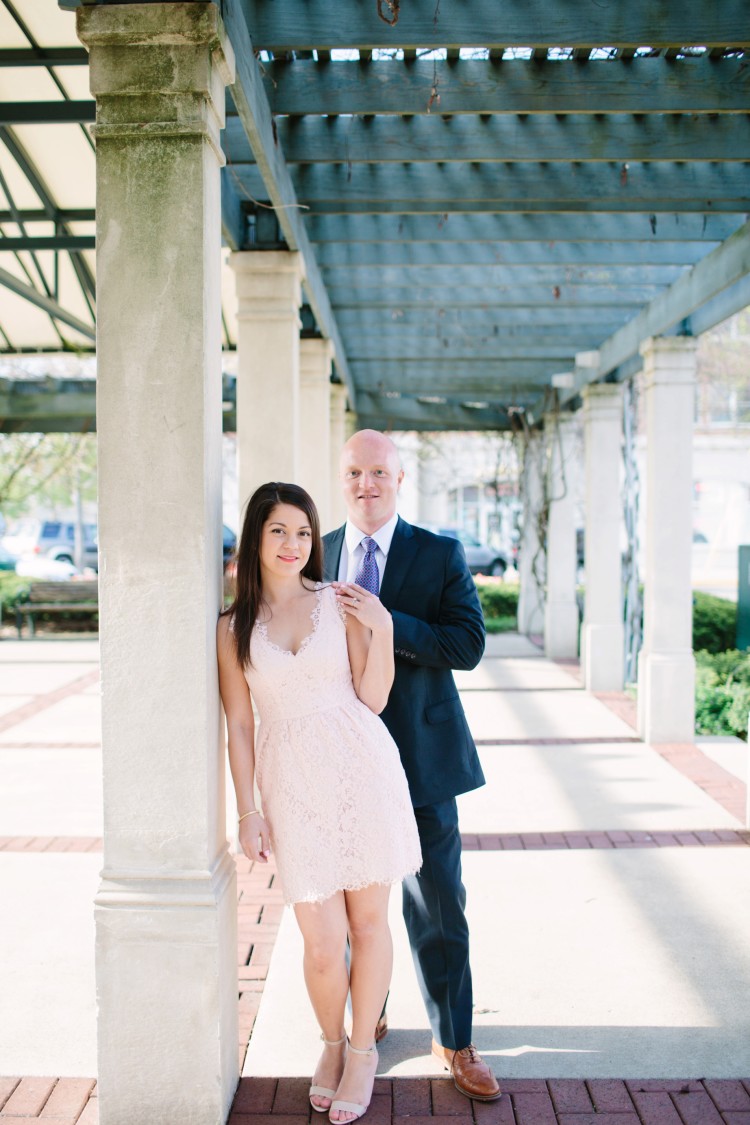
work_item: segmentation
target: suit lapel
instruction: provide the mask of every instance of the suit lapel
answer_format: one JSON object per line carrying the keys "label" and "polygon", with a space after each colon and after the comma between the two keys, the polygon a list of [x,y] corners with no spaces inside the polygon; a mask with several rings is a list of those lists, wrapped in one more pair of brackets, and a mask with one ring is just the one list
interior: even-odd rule
{"label": "suit lapel", "polygon": [[380,592],[380,598],[386,608],[390,608],[395,604],[406,576],[413,563],[415,555],[411,525],[399,517],[389,550],[382,586]]}
{"label": "suit lapel", "polygon": [[338,580],[340,560],[344,539],[345,526],[342,526],[327,536],[324,545],[324,577],[326,581],[334,581]]}

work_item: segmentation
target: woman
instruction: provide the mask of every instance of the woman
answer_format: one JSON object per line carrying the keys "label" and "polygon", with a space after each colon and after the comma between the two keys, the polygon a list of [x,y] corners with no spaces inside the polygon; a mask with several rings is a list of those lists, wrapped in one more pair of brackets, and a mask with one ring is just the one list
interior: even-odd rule
{"label": "woman", "polygon": [[[377,1066],[374,1031],[389,987],[393,949],[386,915],[391,884],[420,869],[421,854],[407,783],[395,744],[377,715],[386,704],[394,673],[392,620],[378,598],[356,584],[322,585],[322,546],[317,513],[309,495],[296,485],[272,483],[261,486],[249,500],[237,556],[236,599],[217,624],[220,688],[227,719],[229,760],[239,809],[239,841],[246,857],[265,863],[273,845],[286,902],[293,904],[304,942],[304,975],[324,1045],[309,1094],[313,1109],[344,1125],[363,1115],[369,1105]],[[347,993],[352,992],[352,1030],[348,1041],[343,1024]],[[252,700],[261,716],[256,744]],[[351,972],[347,972],[344,953],[349,936]],[[261,795],[262,811],[253,803],[255,782]]]}

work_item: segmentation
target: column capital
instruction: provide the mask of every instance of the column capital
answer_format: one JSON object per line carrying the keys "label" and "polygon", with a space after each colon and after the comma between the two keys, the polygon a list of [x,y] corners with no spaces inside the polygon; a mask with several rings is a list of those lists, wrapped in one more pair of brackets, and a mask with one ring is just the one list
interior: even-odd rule
{"label": "column capital", "polygon": [[676,336],[649,337],[640,345],[640,353],[644,361],[644,370],[647,386],[656,383],[668,383],[672,384],[693,383],[695,379],[696,352],[698,341],[696,337]]}
{"label": "column capital", "polygon": [[249,321],[263,321],[283,319],[293,316],[299,321],[299,310],[302,299],[301,287],[305,277],[304,260],[299,251],[241,251],[232,253],[229,258],[229,264],[236,276],[236,289],[238,300],[238,319]]}
{"label": "column capital", "polygon": [[550,411],[543,415],[544,429],[545,433],[551,432],[556,428],[566,431],[574,426],[577,420],[574,412],[567,411],[563,412]]}
{"label": "column capital", "polygon": [[300,375],[301,383],[310,385],[317,384],[329,384],[333,354],[333,345],[329,338],[306,338],[300,340]]}
{"label": "column capital", "polygon": [[583,408],[584,420],[593,417],[607,417],[611,415],[619,416],[622,410],[623,388],[621,383],[594,383],[582,389],[581,394],[583,401]]}
{"label": "column capital", "polygon": [[97,102],[97,122],[91,129],[97,140],[135,136],[141,139],[171,136],[205,135],[223,161],[218,134],[224,123],[224,88],[235,80],[235,56],[216,5],[211,2],[166,4],[160,3],[83,6],[76,10],[78,36],[89,51],[89,84]]}

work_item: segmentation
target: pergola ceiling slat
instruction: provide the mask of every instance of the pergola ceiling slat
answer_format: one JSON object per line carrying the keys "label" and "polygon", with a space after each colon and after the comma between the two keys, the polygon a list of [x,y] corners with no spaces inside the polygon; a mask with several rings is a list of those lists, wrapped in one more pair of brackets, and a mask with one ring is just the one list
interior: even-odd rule
{"label": "pergola ceiling slat", "polygon": [[[474,117],[460,116],[445,118],[434,116],[416,117],[334,118],[314,117],[278,119],[277,134],[288,164],[308,163],[491,162],[538,162],[542,153],[546,162],[596,161],[750,161],[750,120],[749,116],[690,117],[686,115],[647,115],[640,117],[613,115],[592,117],[547,115]],[[229,117],[225,133],[225,149],[232,164],[248,163],[252,157],[239,118]],[[0,122],[5,118],[0,107]]]}
{"label": "pergola ceiling slat", "polygon": [[[455,203],[496,202],[500,211],[502,202],[559,204],[563,200],[598,204],[597,210],[608,210],[610,203],[631,206],[639,202],[658,211],[670,210],[675,202],[691,203],[699,210],[720,200],[730,203],[736,211],[750,209],[750,165],[655,162],[648,163],[546,164],[513,163],[457,165],[450,163],[428,166],[421,164],[293,165],[290,172],[298,200],[306,205],[336,202],[345,210],[351,202],[369,203],[373,212],[381,210],[380,201],[396,204],[407,213],[412,199],[438,204],[441,211],[450,211]],[[254,166],[234,168],[238,178],[250,195],[257,198],[264,189],[263,179]]]}
{"label": "pergola ceiling slat", "polygon": [[652,335],[662,334],[690,316],[705,303],[726,289],[750,276],[750,221],[716,249],[636,315],[629,323],[601,345],[599,366],[595,377],[603,378],[636,353],[641,341]]}
{"label": "pergola ceiling slat", "polygon": [[340,271],[342,279],[354,270],[376,270],[380,268],[443,267],[482,265],[532,265],[541,264],[565,266],[586,264],[611,266],[639,264],[690,265],[721,243],[682,241],[658,242],[649,243],[621,242],[572,243],[547,241],[516,243],[498,242],[404,243],[391,244],[346,242],[319,243],[317,254],[321,268]]}
{"label": "pergola ceiling slat", "polygon": [[356,391],[348,371],[347,360],[330,303],[319,273],[314,253],[300,215],[298,202],[282,152],[275,143],[273,122],[262,84],[259,67],[239,5],[239,0],[226,0],[222,14],[236,55],[236,80],[232,90],[232,96],[255,156],[261,166],[262,176],[258,190],[261,195],[269,195],[275,208],[279,224],[291,249],[299,250],[305,262],[305,289],[320,327],[332,341],[337,369],[347,385],[352,404],[356,401]]}
{"label": "pergola ceiling slat", "polygon": [[[306,292],[318,330],[330,337],[360,423],[422,429],[509,428],[511,404],[538,416],[556,400],[551,375],[574,370],[576,352],[599,350],[603,364],[593,377],[623,378],[639,367],[638,343],[647,333],[699,332],[750,300],[746,218],[750,209],[750,11],[745,0],[631,0],[629,4],[587,5],[541,0],[497,6],[496,0],[404,1],[394,27],[378,19],[375,0],[355,0],[334,7],[323,0],[223,0],[220,6],[238,63],[237,85],[227,94],[226,167],[222,173],[222,227],[225,243],[235,249],[298,248],[307,266]],[[91,211],[61,208],[33,167],[28,172],[42,206],[1,212],[7,251],[68,254],[90,301],[94,285],[80,248],[91,246],[92,228],[68,224],[93,219]],[[48,91],[31,94],[19,87],[0,108],[0,127],[18,125],[20,138],[37,123],[93,121],[94,107],[80,81],[50,104]],[[87,62],[82,47],[30,38],[28,48],[0,47],[0,67],[31,76]],[[278,230],[262,243],[253,214],[275,207]],[[21,10],[39,0],[14,0]]]}
{"label": "pergola ceiling slat", "polygon": [[671,62],[661,58],[637,58],[633,60],[593,60],[578,65],[557,59],[533,64],[523,60],[504,58],[499,64],[488,60],[462,60],[457,64],[422,59],[408,66],[396,60],[373,60],[366,68],[349,61],[332,61],[325,69],[310,61],[264,66],[264,84],[273,114],[428,114],[433,83],[438,83],[441,114],[551,114],[576,113],[586,115],[620,113],[747,113],[750,102],[750,74],[745,59],[688,58]]}
{"label": "pergola ceiling slat", "polygon": [[604,213],[582,216],[549,214],[457,214],[434,216],[398,215],[317,215],[309,217],[306,224],[309,236],[314,243],[359,242],[389,243],[508,242],[546,241],[585,242],[631,241],[648,243],[684,239],[694,242],[716,242],[724,240],[744,223],[746,216],[744,210],[732,215],[666,213],[623,215]]}
{"label": "pergola ceiling slat", "polygon": [[277,52],[305,49],[382,48],[420,49],[450,47],[562,47],[666,47],[685,44],[720,46],[729,43],[750,46],[750,21],[745,0],[685,0],[680,4],[655,4],[650,0],[628,0],[627,4],[601,5],[527,0],[522,4],[505,4],[499,12],[496,0],[471,0],[435,8],[435,0],[413,0],[402,6],[397,27],[390,28],[379,18],[372,0],[352,0],[334,9],[305,0],[287,0],[282,4],[270,4],[265,0],[243,0],[243,7],[256,49]]}

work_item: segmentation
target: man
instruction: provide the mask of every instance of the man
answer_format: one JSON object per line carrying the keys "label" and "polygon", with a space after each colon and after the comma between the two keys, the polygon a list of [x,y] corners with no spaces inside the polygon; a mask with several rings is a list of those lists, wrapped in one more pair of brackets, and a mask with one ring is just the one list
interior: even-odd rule
{"label": "man", "polygon": [[330,580],[356,581],[377,593],[393,618],[396,671],[387,706],[381,716],[398,746],[410,788],[421,841],[423,868],[403,882],[403,909],[417,974],[433,1033],[432,1052],[451,1073],[457,1089],[466,1096],[489,1101],[501,1096],[497,1080],[471,1043],[473,997],[469,961],[468,928],[464,914],[465,892],[461,879],[461,846],[455,796],[483,785],[484,777],[452,675],[452,669],[474,669],[483,654],[485,637],[483,617],[473,581],[459,543],[407,523],[396,514],[397,495],[404,475],[396,447],[386,436],[372,429],[353,434],[341,454],[341,479],[348,515],[347,524],[324,537],[326,578]]}

